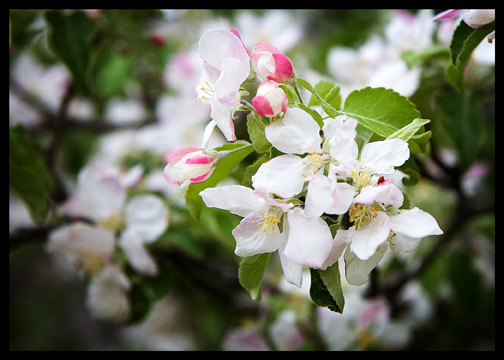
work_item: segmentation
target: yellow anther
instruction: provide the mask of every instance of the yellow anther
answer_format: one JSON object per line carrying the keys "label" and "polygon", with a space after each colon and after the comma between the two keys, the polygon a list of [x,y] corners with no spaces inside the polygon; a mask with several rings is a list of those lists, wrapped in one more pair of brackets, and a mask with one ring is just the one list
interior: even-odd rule
{"label": "yellow anther", "polygon": [[307,172],[303,173],[300,173],[305,177],[312,176],[320,170],[324,165],[328,163],[330,159],[328,155],[326,154],[321,154],[314,152],[312,152],[304,158],[303,165],[307,165],[310,164],[310,168]]}
{"label": "yellow anther", "polygon": [[[200,90],[206,94],[199,97],[198,96],[198,100],[211,100],[215,94],[215,92],[212,88],[208,83],[209,82],[205,82],[206,86],[200,88]],[[208,95],[209,97],[205,96]]]}
{"label": "yellow anther", "polygon": [[349,220],[355,225],[356,229],[359,229],[366,224],[372,219],[376,219],[378,215],[379,208],[373,204],[372,205],[360,204],[353,204],[349,210],[349,216],[350,216]]}
{"label": "yellow anther", "polygon": [[[257,232],[263,232],[267,234],[271,234],[278,231],[277,224],[281,222],[282,209],[278,208],[273,208],[268,211],[262,211],[258,210],[258,213],[262,213],[262,222],[258,220],[257,225],[260,227]],[[252,221],[250,222],[253,224],[256,222]]]}
{"label": "yellow anther", "polygon": [[364,170],[366,169],[365,167],[358,172],[356,170],[352,170],[351,172],[351,176],[353,180],[353,185],[361,188],[365,186],[370,184],[372,175],[372,170],[367,170],[369,171]]}

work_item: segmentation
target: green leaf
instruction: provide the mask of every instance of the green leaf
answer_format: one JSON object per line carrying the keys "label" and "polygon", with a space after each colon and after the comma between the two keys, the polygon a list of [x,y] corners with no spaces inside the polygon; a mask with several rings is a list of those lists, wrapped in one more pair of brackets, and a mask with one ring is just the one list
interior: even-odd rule
{"label": "green leaf", "polygon": [[337,262],[325,270],[315,269],[310,269],[311,278],[310,295],[311,299],[317,306],[326,307],[335,312],[342,313],[344,306],[344,298],[341,284],[341,280],[338,263]]}
{"label": "green leaf", "polygon": [[488,34],[495,30],[495,22],[476,28],[472,28],[463,21],[461,21],[455,31],[450,45],[451,57],[451,64],[447,67],[445,72],[447,79],[458,91],[462,91],[462,85],[465,67],[467,66],[471,55],[474,50]]}
{"label": "green leaf", "polygon": [[[341,96],[339,92],[340,88],[339,86],[332,82],[327,80],[320,80],[314,87],[314,89],[325,101],[336,109],[341,109]],[[308,102],[308,106],[318,105],[318,103],[315,96],[312,96]]]}
{"label": "green leaf", "polygon": [[249,293],[252,299],[258,301],[261,299],[261,286],[264,273],[266,267],[269,261],[271,253],[266,253],[262,254],[258,254],[253,256],[247,257],[242,258],[239,265],[239,281],[243,288],[245,288]]}
{"label": "green leaf", "polygon": [[52,180],[41,156],[39,148],[32,142],[24,128],[21,125],[9,128],[9,185],[27,205],[32,219],[36,223],[40,223],[44,221],[49,209],[49,202],[48,195],[53,186]]}
{"label": "green leaf", "polygon": [[421,117],[420,113],[412,102],[391,89],[367,87],[363,89],[354,91],[348,95],[341,113],[354,118],[362,125],[377,134],[385,138],[390,136],[411,123],[416,119]]}
{"label": "green leaf", "polygon": [[254,111],[250,111],[250,112],[247,116],[247,127],[251,142],[254,148],[260,153],[264,153],[270,151],[272,145],[267,139],[265,135],[265,129],[266,125],[263,121],[261,116]]}
{"label": "green leaf", "polygon": [[51,10],[45,12],[45,18],[49,26],[49,31],[48,40],[52,50],[63,62],[69,69],[78,88],[82,91],[88,91],[88,70],[90,59],[89,42],[96,29],[95,23],[82,11],[76,11],[68,13],[60,10]]}
{"label": "green leaf", "polygon": [[317,102],[323,109],[326,113],[326,114],[332,118],[336,117],[339,114],[337,110],[329,103],[321,97],[309,82],[301,78],[297,77],[296,80],[297,83],[305,88],[309,91],[314,95]]}
{"label": "green leaf", "polygon": [[428,119],[415,119],[414,121],[409,124],[398,130],[394,133],[388,136],[387,139],[400,139],[406,141],[407,141],[424,125],[430,122],[430,120]]}
{"label": "green leaf", "polygon": [[245,142],[237,142],[239,141],[214,149],[217,151],[228,151],[228,154],[220,160],[212,174],[205,182],[198,184],[190,184],[185,195],[186,203],[188,210],[194,218],[198,219],[204,203],[199,194],[202,191],[207,188],[216,186],[221,181],[247,156],[254,151],[252,144]]}

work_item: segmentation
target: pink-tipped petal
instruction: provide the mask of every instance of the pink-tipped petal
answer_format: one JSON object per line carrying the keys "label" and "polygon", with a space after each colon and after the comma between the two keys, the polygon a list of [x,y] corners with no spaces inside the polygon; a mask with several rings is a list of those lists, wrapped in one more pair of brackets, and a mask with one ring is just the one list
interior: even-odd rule
{"label": "pink-tipped petal", "polygon": [[252,104],[256,110],[259,115],[265,117],[270,117],[275,116],[275,114],[272,109],[269,101],[266,97],[262,96],[255,96],[252,100]]}
{"label": "pink-tipped petal", "polygon": [[164,159],[168,162],[175,162],[180,161],[183,157],[189,153],[202,150],[202,149],[196,146],[183,146],[178,148],[177,148],[170,151],[164,156]]}

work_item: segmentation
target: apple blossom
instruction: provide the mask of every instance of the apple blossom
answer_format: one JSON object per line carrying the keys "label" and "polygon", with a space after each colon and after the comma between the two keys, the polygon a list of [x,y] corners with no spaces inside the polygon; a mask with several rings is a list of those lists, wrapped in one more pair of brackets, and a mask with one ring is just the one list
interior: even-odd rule
{"label": "apple blossom", "polygon": [[495,19],[495,9],[450,9],[440,13],[433,18],[434,21],[451,19],[460,15],[464,21],[470,26],[474,28],[477,28],[496,20]]}
{"label": "apple blossom", "polygon": [[214,165],[215,157],[208,155],[204,149],[196,146],[184,146],[171,150],[163,157],[168,163],[164,169],[164,177],[170,184],[179,186],[184,188],[193,183],[202,183],[209,177],[215,168]]}
{"label": "apple blossom", "polygon": [[83,222],[78,221],[71,224],[62,226],[50,232],[47,246],[47,250],[51,252],[60,254],[76,267],[81,268],[87,272],[94,273],[101,268],[102,264],[108,261],[114,250],[114,233],[110,230],[90,225]]}
{"label": "apple blossom", "polygon": [[130,310],[130,305],[127,293],[130,289],[131,285],[128,279],[122,271],[117,267],[113,265],[108,265],[100,270],[96,275],[91,278],[89,286],[87,290],[85,304],[91,315],[95,318],[103,320],[110,320],[119,322],[125,319]]}
{"label": "apple blossom", "polygon": [[236,29],[229,30],[219,29],[205,32],[201,37],[199,43],[199,52],[200,56],[204,61],[204,66],[199,84],[196,91],[199,95],[198,99],[208,101],[212,107],[211,116],[228,141],[233,141],[237,138],[234,133],[233,114],[235,110],[239,107],[241,98],[240,89],[241,84],[247,79],[250,74],[250,58],[248,52],[242,42]]}
{"label": "apple blossom", "polygon": [[252,100],[252,104],[256,110],[259,115],[266,117],[272,117],[278,114],[287,110],[287,104],[288,100],[287,96],[283,90],[279,87],[277,82],[271,81],[265,81],[259,85],[256,95]]}
{"label": "apple blossom", "polygon": [[[282,118],[273,122],[265,128],[265,136],[273,146],[286,154],[274,158],[263,164],[252,178],[253,186],[257,188],[264,188],[270,192],[286,198],[296,195],[302,190],[304,182],[311,176],[321,170],[329,161],[329,155],[324,153],[321,147],[322,139],[319,126],[308,113],[299,108],[295,107],[287,110]],[[305,154],[309,154],[303,158],[293,154]]]}
{"label": "apple blossom", "polygon": [[157,273],[157,265],[143,245],[153,243],[168,227],[168,210],[160,198],[151,194],[137,196],[129,200],[125,208],[125,221],[126,227],[119,239],[119,245],[125,252],[132,266],[142,273],[152,275]]}
{"label": "apple blossom", "polygon": [[[300,288],[302,280],[302,267],[321,268],[331,252],[333,241],[328,225],[319,217],[308,217],[302,209],[280,199],[275,199],[262,189],[253,189],[239,185],[231,185],[214,188],[208,188],[202,191],[200,195],[207,206],[228,210],[232,213],[244,217],[232,233],[237,243],[234,254],[243,257],[278,251],[286,280]],[[281,222],[283,226],[282,232],[279,227]]]}
{"label": "apple blossom", "polygon": [[252,50],[252,59],[256,65],[259,73],[268,79],[273,81],[285,83],[292,79],[294,73],[292,63],[288,57],[284,55],[275,47],[269,44],[263,43],[262,42],[255,45]]}
{"label": "apple blossom", "polygon": [[[439,235],[443,233],[436,221],[432,216],[416,207],[412,209],[400,209],[404,199],[402,192],[397,186],[390,182],[382,182],[377,185],[368,185],[361,189],[360,193],[354,198],[354,202],[349,211],[350,221],[353,225],[347,230],[337,230],[351,237],[351,242],[346,254],[347,264],[347,280],[354,285],[359,285],[367,281],[367,275],[377,264],[386,250],[387,243],[393,251],[399,254],[409,253],[414,250],[422,238],[431,235]],[[355,262],[350,267],[351,260]]]}

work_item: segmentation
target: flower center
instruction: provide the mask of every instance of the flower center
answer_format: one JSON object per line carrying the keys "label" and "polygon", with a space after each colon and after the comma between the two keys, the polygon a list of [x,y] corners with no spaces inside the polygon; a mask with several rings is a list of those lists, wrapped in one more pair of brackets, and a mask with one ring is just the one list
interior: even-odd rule
{"label": "flower center", "polygon": [[314,152],[312,152],[303,159],[303,165],[310,165],[309,171],[303,172],[300,173],[305,177],[312,176],[323,166],[328,163],[330,158],[327,154],[321,154]]}
{"label": "flower center", "polygon": [[370,205],[357,203],[352,205],[349,210],[349,214],[350,218],[349,219],[355,226],[357,230],[366,224],[372,219],[375,219],[378,215],[378,211],[381,209],[377,205],[373,204]]}
{"label": "flower center", "polygon": [[252,224],[257,223],[257,225],[262,227],[258,229],[258,232],[263,232],[267,234],[271,234],[278,231],[278,227],[276,226],[281,220],[282,212],[282,208],[270,208],[267,212],[259,210],[256,211],[262,215],[262,219],[256,222],[252,220]]}
{"label": "flower center", "polygon": [[[365,186],[370,184],[372,175],[372,171],[371,169],[366,171],[366,166],[358,171],[356,170],[352,170],[351,172],[351,176],[353,180],[353,185],[361,188]],[[358,165],[356,164],[355,163],[354,167]]]}
{"label": "flower center", "polygon": [[215,92],[208,82],[205,82],[205,86],[201,87],[200,89],[202,92],[201,96],[197,98],[199,99],[197,100],[210,100],[214,97],[215,93]]}

